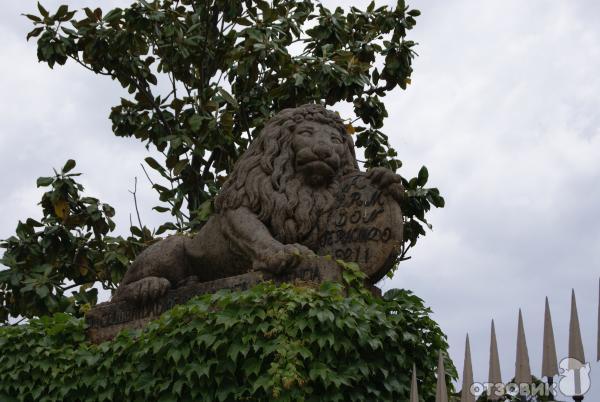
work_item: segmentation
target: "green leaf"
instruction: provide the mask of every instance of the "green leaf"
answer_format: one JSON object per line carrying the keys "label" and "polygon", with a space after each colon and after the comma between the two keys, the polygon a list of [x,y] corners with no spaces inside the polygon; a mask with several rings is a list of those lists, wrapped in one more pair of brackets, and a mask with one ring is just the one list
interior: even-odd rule
{"label": "green leaf", "polygon": [[42,19],[35,15],[29,14],[21,14],[23,15],[29,19],[34,22],[42,22]]}
{"label": "green leaf", "polygon": [[160,235],[168,230],[176,230],[178,229],[177,226],[170,222],[168,222],[158,227],[160,228],[158,228],[156,231],[156,235]]}
{"label": "green leaf", "polygon": [[110,11],[104,16],[104,20],[107,22],[112,22],[122,17],[122,9],[118,8],[117,8]]}
{"label": "green leaf", "polygon": [[75,160],[71,159],[69,159],[65,164],[62,169],[62,174],[67,173],[73,169],[76,165],[76,164]]}
{"label": "green leaf", "polygon": [[317,313],[317,317],[319,321],[324,322],[326,321],[333,322],[335,318],[334,314],[331,311],[327,310],[322,310],[324,311],[320,311]]}
{"label": "green leaf", "polygon": [[37,288],[36,287],[36,292],[39,297],[43,299],[47,297],[49,293],[49,289],[45,286],[41,286]]}
{"label": "green leaf", "polygon": [[201,127],[202,123],[204,119],[200,116],[196,114],[189,118],[188,123],[193,131],[198,131]]}
{"label": "green leaf", "polygon": [[37,180],[37,187],[43,187],[51,185],[54,182],[55,178],[51,177],[39,177]]}
{"label": "green leaf", "polygon": [[175,382],[172,389],[175,394],[179,396],[181,395],[181,392],[185,381],[179,380]]}
{"label": "green leaf", "polygon": [[223,88],[219,88],[219,93],[223,98],[226,102],[230,104],[236,108],[239,108],[239,105],[235,98],[228,92],[224,89]]}
{"label": "green leaf", "polygon": [[293,76],[294,80],[294,85],[297,86],[302,86],[302,85],[304,81],[304,75],[297,73]]}
{"label": "green leaf", "polygon": [[68,11],[68,6],[66,5],[61,5],[53,17],[54,19],[61,20],[67,15]]}
{"label": "green leaf", "polygon": [[26,37],[26,40],[29,40],[30,38],[39,36],[43,31],[46,28],[40,27],[38,27],[29,32]]}
{"label": "green leaf", "polygon": [[177,162],[173,168],[173,171],[174,175],[179,176],[184,169],[188,166],[189,162],[188,160],[181,160]]}
{"label": "green leaf", "polygon": [[165,173],[165,171],[164,167],[157,162],[154,158],[150,157],[146,157],[145,160],[148,165],[155,170],[161,172],[161,173]]}
{"label": "green leaf", "polygon": [[38,2],[37,5],[38,9],[40,13],[43,17],[49,17],[49,14],[47,10],[42,6],[40,2]]}
{"label": "green leaf", "polygon": [[213,213],[214,212],[213,207],[212,200],[206,200],[200,207],[197,211],[196,219],[203,222],[208,220]]}
{"label": "green leaf", "polygon": [[131,226],[130,229],[131,233],[136,236],[141,238],[142,237],[144,236],[142,230],[136,226]]}
{"label": "green leaf", "polygon": [[257,358],[253,357],[248,359],[244,359],[242,364],[244,372],[247,377],[259,375],[261,367],[261,363]]}
{"label": "green leaf", "polygon": [[418,177],[417,182],[419,186],[424,186],[427,182],[429,177],[427,168],[424,166],[423,165],[418,174]]}

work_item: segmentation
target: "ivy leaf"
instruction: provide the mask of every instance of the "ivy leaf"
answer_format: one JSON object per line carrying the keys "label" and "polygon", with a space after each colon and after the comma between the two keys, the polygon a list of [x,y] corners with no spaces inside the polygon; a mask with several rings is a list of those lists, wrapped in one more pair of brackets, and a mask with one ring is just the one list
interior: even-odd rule
{"label": "ivy leaf", "polygon": [[333,322],[335,318],[334,314],[331,311],[327,310],[321,310],[316,312],[317,319],[321,322]]}

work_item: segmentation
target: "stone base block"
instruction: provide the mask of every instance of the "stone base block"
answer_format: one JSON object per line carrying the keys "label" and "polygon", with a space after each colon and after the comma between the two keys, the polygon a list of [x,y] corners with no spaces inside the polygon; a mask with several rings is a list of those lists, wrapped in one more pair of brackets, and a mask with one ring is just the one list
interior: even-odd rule
{"label": "stone base block", "polygon": [[263,281],[271,280],[277,283],[287,282],[292,283],[313,283],[317,284],[327,281],[334,281],[341,282],[341,269],[332,261],[328,264],[319,264],[309,267],[299,267],[293,271],[280,275],[276,275],[259,272],[250,272],[240,275],[207,282],[192,282],[168,291],[166,295],[150,304],[142,305],[137,305],[123,301],[100,303],[88,312],[85,318],[88,326],[87,337],[92,343],[99,343],[114,338],[122,329],[136,329],[144,327],[150,321],[158,317],[164,312],[176,305],[184,303],[195,296],[208,293],[213,293],[221,289],[240,290],[245,290]]}

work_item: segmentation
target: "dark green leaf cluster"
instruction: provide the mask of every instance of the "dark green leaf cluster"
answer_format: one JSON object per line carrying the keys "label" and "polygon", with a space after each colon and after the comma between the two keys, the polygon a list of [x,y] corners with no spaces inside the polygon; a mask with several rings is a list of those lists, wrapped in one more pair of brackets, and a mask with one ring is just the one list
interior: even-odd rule
{"label": "dark green leaf cluster", "polygon": [[[402,246],[401,254],[398,258],[399,261],[409,259],[406,255],[409,249],[416,245],[418,238],[426,234],[423,224],[432,230],[432,226],[426,219],[425,214],[430,210],[432,205],[438,208],[443,208],[445,205],[445,201],[437,188],[425,188],[429,175],[427,168],[423,166],[418,173],[418,176],[409,180],[402,178],[403,185],[406,191],[405,196],[400,203],[404,217],[404,242]],[[391,276],[394,271],[392,271],[387,275]]]}
{"label": "dark green leaf cluster", "polygon": [[[145,161],[161,177],[162,183],[152,183],[164,205],[155,208],[161,212],[170,212],[176,220],[163,226],[162,230],[196,228],[202,225],[211,211],[211,200],[241,154],[275,111],[312,102],[334,105],[342,101],[354,105],[355,118],[348,122],[349,133],[356,134],[356,145],[364,150],[366,167],[385,166],[395,170],[402,165],[382,128],[388,113],[381,98],[398,87],[405,89],[410,82],[415,42],[405,39],[420,13],[399,0],[395,6],[376,7],[374,1],[365,9],[329,9],[314,0],[180,0],[139,1],[126,8],[116,8],[105,13],[100,9],[84,9],[80,18],[65,5],[52,15],[40,6],[40,16],[28,15],[36,27],[27,37],[38,37],[38,58],[52,67],[71,59],[95,73],[111,77],[131,94],[110,112],[114,133],[118,136],[135,137],[164,154],[162,163],[150,158]],[[423,216],[422,202],[415,202],[413,208]],[[407,241],[417,241],[412,231],[407,234]],[[360,120],[366,125],[354,127],[353,123]]]}
{"label": "dark green leaf cluster", "polygon": [[37,181],[38,187],[48,187],[40,202],[43,212],[41,220],[29,218],[24,222],[19,222],[16,229],[16,235],[0,242],[0,247],[6,250],[0,262],[9,269],[0,270],[0,323],[6,322],[9,316],[30,317],[62,312],[79,315],[97,301],[97,289],[92,287],[98,281],[107,289],[112,289],[118,284],[130,262],[153,237],[147,229],[134,228],[134,235],[128,239],[108,236],[115,226],[112,218],[115,212],[113,208],[95,198],[82,196],[83,186],[75,181],[76,173],[71,173],[76,161],[68,160],[60,172],[51,177],[40,177]]}
{"label": "dark green leaf cluster", "polygon": [[[32,321],[29,325],[0,328],[0,396],[3,400],[34,401],[61,401],[65,400],[98,401],[124,400],[133,401],[230,401],[235,400],[258,401],[403,401],[408,400],[412,366],[416,364],[421,395],[424,401],[433,401],[435,397],[437,350],[447,351],[446,337],[430,317],[430,311],[419,298],[404,290],[390,291],[381,299],[364,293],[347,298],[341,285],[328,283],[316,288],[265,283],[243,292],[224,292],[202,296],[169,311],[143,331],[122,333],[115,340],[96,346],[84,342],[84,322],[64,314]],[[447,358],[447,382],[457,376],[451,361]]]}

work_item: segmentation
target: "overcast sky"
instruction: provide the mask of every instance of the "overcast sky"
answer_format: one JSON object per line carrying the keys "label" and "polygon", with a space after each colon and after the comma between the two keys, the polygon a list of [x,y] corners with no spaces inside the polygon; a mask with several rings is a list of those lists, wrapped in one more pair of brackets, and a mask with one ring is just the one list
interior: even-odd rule
{"label": "overcast sky", "polygon": [[[544,295],[549,297],[553,315],[559,359],[566,356],[570,290],[576,289],[587,360],[595,360],[600,238],[600,73],[600,1],[472,0],[440,1],[422,0],[409,3],[423,12],[409,38],[420,42],[411,86],[384,99],[391,116],[384,127],[405,165],[399,172],[412,178],[423,164],[429,168],[431,185],[439,187],[446,199],[446,208],[429,214],[435,229],[419,242],[410,261],[403,263],[393,279],[382,282],[382,288],[401,287],[411,289],[432,307],[435,318],[449,336],[453,360],[461,370],[466,332],[471,336],[476,381],[486,381],[490,319],[496,319],[503,377],[506,381],[513,376],[518,309],[522,307],[533,372],[540,376]],[[139,177],[138,194],[144,225],[159,226],[163,217],[150,211],[157,199],[146,182],[139,164],[147,154],[138,141],[112,136],[108,113],[122,94],[119,86],[105,77],[95,76],[73,64],[51,70],[37,61],[35,44],[24,41],[30,25],[19,13],[35,11],[35,1],[5,3],[0,18],[0,172],[4,195],[0,200],[0,239],[12,235],[18,219],[40,216],[35,178],[62,166],[68,158],[76,158],[87,193],[115,206],[119,233],[126,233],[134,206],[128,190],[133,188],[134,177]],[[600,394],[600,365],[592,361],[593,386],[585,400],[596,400]],[[75,6],[127,4],[127,2],[106,1],[70,1]],[[325,2],[329,5],[350,4],[365,6],[368,1]],[[42,3],[52,10],[62,2],[53,0]]]}

